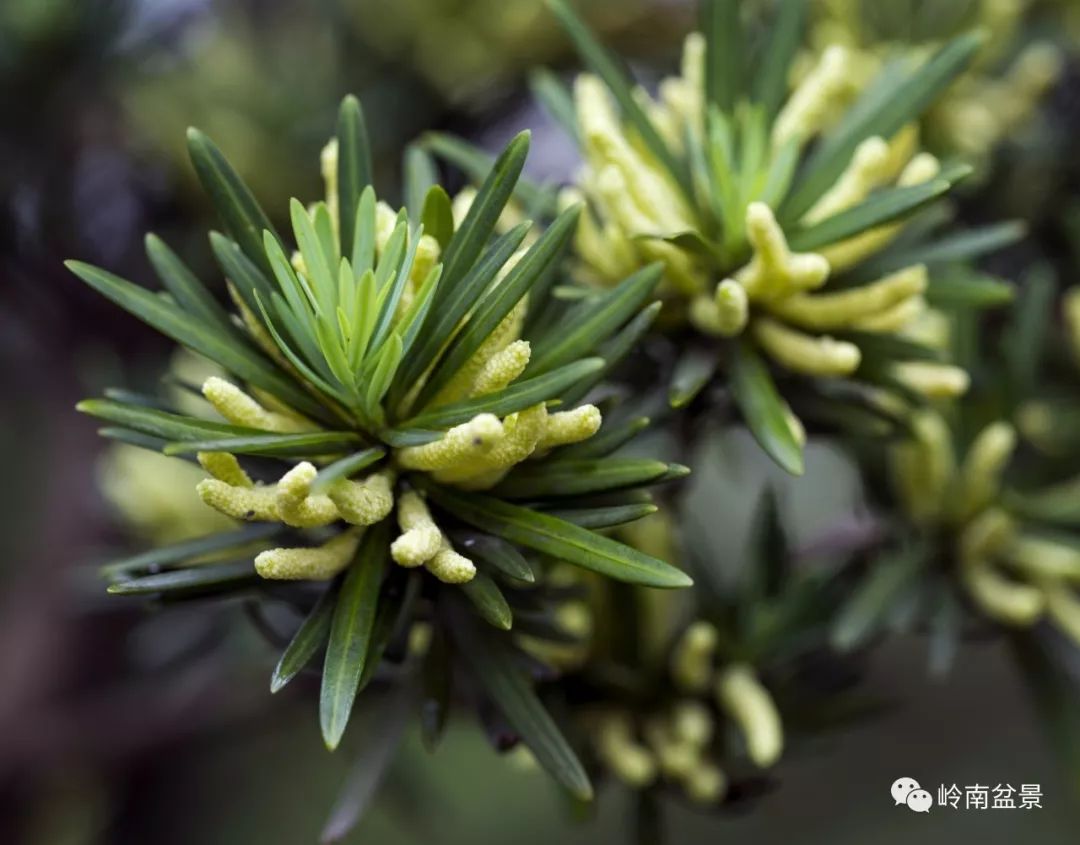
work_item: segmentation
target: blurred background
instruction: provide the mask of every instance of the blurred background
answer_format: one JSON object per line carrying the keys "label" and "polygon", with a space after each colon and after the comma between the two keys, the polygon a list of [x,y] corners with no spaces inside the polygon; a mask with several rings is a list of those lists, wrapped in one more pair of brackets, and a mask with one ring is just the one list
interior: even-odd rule
{"label": "blurred background", "polygon": [[[93,563],[147,544],[186,516],[157,508],[152,491],[125,489],[124,455],[107,456],[93,424],[73,411],[75,401],[108,385],[151,385],[170,365],[170,345],[68,276],[60,261],[75,256],[140,281],[149,279],[141,237],[153,229],[211,280],[207,230],[215,224],[184,153],[184,128],[195,124],[217,141],[272,214],[320,192],[318,158],[343,93],[360,95],[374,140],[380,190],[393,195],[403,144],[427,128],[450,130],[492,149],[524,125],[535,130],[529,170],[536,179],[566,180],[575,168],[574,148],[531,102],[526,71],[537,63],[570,73],[574,54],[538,0],[217,0],[0,0],[0,624],[0,842],[33,845],[112,843],[315,843],[349,767],[349,748],[326,754],[312,712],[313,687],[297,684],[273,699],[266,688],[274,659],[238,604],[146,609],[103,594]],[[671,806],[672,842],[884,842],[1076,842],[1080,828],[1077,794],[1064,783],[1003,645],[974,645],[946,682],[927,679],[923,643],[900,640],[878,655],[869,684],[897,704],[878,720],[795,752],[779,767],[780,788],[742,816],[706,816]],[[486,842],[511,832],[518,843],[627,841],[631,803],[616,787],[605,789],[591,817],[577,819],[544,777],[496,756],[474,725],[462,721],[434,758],[410,740],[370,813],[346,842]],[[1071,58],[1040,108],[991,151],[961,213],[975,220],[1017,216],[1030,224],[1033,236],[996,269],[1004,275],[1041,261],[1072,282],[1080,269],[1080,158],[1069,148],[1080,127],[1080,68]],[[685,0],[581,0],[578,7],[647,81],[673,66],[696,9]],[[769,470],[739,440],[716,435],[716,456],[695,479],[703,501],[733,503],[708,517],[720,552],[737,556],[750,505]],[[803,480],[783,483],[786,512],[800,538],[860,510],[857,478],[836,450],[820,443]],[[1040,783],[1045,809],[1032,811],[936,811],[923,817],[892,806],[887,787],[901,775],[936,784]],[[1066,51],[1079,44],[1076,0],[1031,3],[1001,61],[1032,39],[1050,37]]]}

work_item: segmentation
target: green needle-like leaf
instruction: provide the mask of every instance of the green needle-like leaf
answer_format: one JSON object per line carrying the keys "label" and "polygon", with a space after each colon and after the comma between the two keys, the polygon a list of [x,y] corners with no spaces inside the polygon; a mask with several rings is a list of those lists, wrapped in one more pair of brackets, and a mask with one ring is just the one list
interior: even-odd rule
{"label": "green needle-like leaf", "polygon": [[535,576],[528,562],[518,549],[500,538],[482,534],[455,532],[452,537],[455,548],[467,557],[488,566],[510,578],[528,583],[535,583]]}
{"label": "green needle-like leaf", "polygon": [[833,623],[831,634],[831,643],[838,651],[849,651],[863,645],[884,621],[889,612],[896,606],[900,597],[914,582],[924,564],[924,556],[917,550],[909,550],[877,562],[872,571],[840,610]]}
{"label": "green needle-like leaf", "polygon": [[494,489],[499,496],[513,499],[522,499],[575,496],[628,488],[654,482],[667,474],[669,466],[666,462],[644,459],[603,458],[576,460],[551,460],[532,465],[526,463],[512,470],[508,477]]}
{"label": "green needle-like leaf", "polygon": [[788,420],[786,407],[766,366],[757,353],[746,341],[735,344],[731,365],[731,391],[749,429],[761,447],[784,469],[794,475],[801,475],[804,470],[802,449]]}
{"label": "green needle-like leaf", "polygon": [[782,223],[800,219],[837,180],[849,164],[856,148],[864,140],[875,135],[889,139],[904,126],[921,115],[926,108],[966,67],[986,39],[979,33],[970,33],[958,37],[947,43],[932,57],[913,72],[905,72],[893,64],[885,68],[879,81],[873,84],[849,112],[848,116],[814,153],[801,176],[797,186],[782,209]]}
{"label": "green needle-like leaf", "polygon": [[684,407],[690,403],[713,377],[719,366],[719,359],[715,350],[708,350],[697,348],[692,348],[685,351],[676,364],[668,397],[671,407],[676,408]]}
{"label": "green needle-like leaf", "polygon": [[776,18],[770,25],[770,32],[755,73],[753,101],[763,106],[765,115],[771,120],[778,112],[788,92],[791,66],[801,45],[807,6],[806,0],[779,0]]}
{"label": "green needle-like leaf", "polygon": [[461,655],[469,664],[476,681],[487,693],[511,726],[528,746],[542,767],[575,797],[582,801],[591,799],[593,790],[583,766],[534,692],[509,640],[479,628],[465,613],[461,613],[454,631]]}
{"label": "green needle-like leaf", "polygon": [[167,300],[113,274],[78,261],[67,261],[66,266],[90,286],[110,300],[177,342],[209,358],[240,378],[277,396],[305,414],[320,419],[326,419],[327,411],[264,357],[242,341],[216,330],[170,304]]}
{"label": "green needle-like leaf", "polygon": [[359,101],[351,95],[344,98],[339,109],[337,129],[338,151],[338,192],[340,221],[341,255],[348,256],[353,254],[357,210],[361,195],[366,187],[372,184],[372,167],[370,147],[365,121]]}
{"label": "green needle-like leaf", "polygon": [[[474,264],[488,240],[518,180],[528,152],[530,135],[526,130],[516,136],[498,158],[477,194],[463,222],[454,234],[443,256],[444,271],[443,276],[444,290],[452,289]],[[442,297],[437,297],[436,308],[441,308]]]}
{"label": "green needle-like leaf", "polygon": [[285,686],[300,672],[305,668],[315,655],[326,643],[329,635],[337,591],[332,587],[328,587],[299,627],[283,653],[272,675],[270,688],[272,693],[276,693]]}
{"label": "green needle-like leaf", "polygon": [[812,251],[828,245],[837,243],[871,229],[911,214],[948,192],[952,183],[943,179],[935,179],[923,184],[879,191],[855,207],[838,213],[820,222],[793,232],[789,240],[791,248],[798,251]]}
{"label": "green needle-like leaf", "polygon": [[416,477],[416,482],[425,489],[430,499],[439,507],[479,530],[621,581],[655,587],[670,588],[691,586],[692,581],[685,573],[656,558],[563,520],[487,496],[461,492],[428,482],[424,477]]}
{"label": "green needle-like leaf", "polygon": [[569,364],[551,372],[514,383],[500,391],[440,407],[409,420],[406,424],[409,428],[430,429],[445,429],[467,421],[481,413],[491,413],[501,417],[559,397],[563,390],[600,370],[604,365],[604,360],[597,358],[591,358]]}
{"label": "green needle-like leaf", "polygon": [[415,382],[431,364],[490,285],[504,265],[519,247],[530,227],[528,223],[522,223],[497,239],[451,291],[443,278],[435,295],[435,303],[431,309],[412,351],[403,363],[399,377],[400,389],[391,394],[391,404],[397,405],[397,399],[414,386]]}
{"label": "green needle-like leaf", "polygon": [[200,180],[231,235],[251,261],[268,273],[269,267],[263,247],[263,231],[270,231],[276,240],[280,240],[271,222],[249,189],[214,143],[199,130],[190,127],[187,134],[187,142],[190,157]]}
{"label": "green needle-like leaf", "polygon": [[630,523],[657,512],[657,506],[649,503],[632,504],[595,508],[583,508],[546,511],[551,515],[568,521],[583,528],[592,529],[602,529]]}
{"label": "green needle-like leaf", "polygon": [[313,432],[292,434],[262,434],[238,437],[226,437],[174,442],[168,443],[163,450],[166,455],[189,454],[199,452],[225,451],[239,454],[275,457],[315,457],[340,452],[354,447],[361,442],[359,436],[351,432]]}
{"label": "green needle-like leaf", "polygon": [[571,314],[564,322],[535,341],[526,375],[542,373],[592,353],[636,312],[640,309],[657,284],[662,274],[662,264],[656,263],[648,266],[628,277],[612,290],[593,302],[582,306]]}
{"label": "green needle-like leaf", "polygon": [[106,420],[167,441],[193,440],[198,439],[252,436],[266,434],[261,430],[202,420],[139,405],[131,405],[106,399],[92,399],[79,402],[75,409],[94,417]]}
{"label": "green needle-like leaf", "polygon": [[226,588],[234,588],[245,583],[255,583],[258,579],[251,560],[217,564],[206,564],[115,582],[109,585],[107,590],[110,594],[123,595],[138,595],[205,592]]}
{"label": "green needle-like leaf", "polygon": [[563,212],[536,241],[505,277],[479,304],[461,332],[455,337],[424,385],[415,404],[422,409],[454,376],[517,304],[532,288],[559,257],[575,230],[580,208],[576,206]]}
{"label": "green needle-like leaf", "polygon": [[[743,53],[746,40],[740,17],[740,0],[701,0],[701,27],[706,43],[705,70],[706,101],[730,113],[739,97],[743,78]],[[775,59],[769,53],[766,65]],[[778,62],[783,60],[783,56],[776,56]]]}
{"label": "green needle-like leaf", "polygon": [[687,196],[692,196],[689,175],[686,168],[672,152],[634,95],[632,83],[622,69],[614,55],[595,39],[587,26],[564,0],[547,0],[548,5],[572,40],[585,64],[604,81],[629,123],[636,129],[647,148],[668,170],[684,190]]}
{"label": "green needle-like leaf", "polygon": [[471,580],[461,585],[462,590],[482,618],[491,625],[502,630],[510,630],[512,626],[513,616],[509,605],[493,579],[482,572],[477,572]]}
{"label": "green needle-like leaf", "polygon": [[181,542],[162,546],[128,557],[109,562],[101,567],[100,573],[103,577],[110,578],[152,568],[165,567],[230,549],[234,549],[270,538],[284,530],[280,524],[255,524],[232,531],[224,532]]}
{"label": "green needle-like leaf", "polygon": [[389,522],[385,521],[366,529],[355,557],[346,574],[334,610],[324,666],[320,699],[320,722],[325,743],[330,751],[337,747],[346,728],[367,659],[382,580],[388,554],[387,538]]}
{"label": "green needle-like leaf", "polygon": [[157,235],[147,234],[145,241],[146,252],[161,281],[178,305],[196,319],[215,327],[225,334],[235,334],[235,329],[227,313],[208,290],[169,247]]}

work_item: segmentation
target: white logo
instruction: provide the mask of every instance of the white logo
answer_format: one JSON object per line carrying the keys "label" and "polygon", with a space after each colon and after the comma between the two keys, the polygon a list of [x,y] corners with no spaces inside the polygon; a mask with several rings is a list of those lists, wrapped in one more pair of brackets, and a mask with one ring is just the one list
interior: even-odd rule
{"label": "white logo", "polygon": [[894,781],[890,791],[896,805],[904,804],[914,812],[927,813],[933,804],[933,798],[927,790],[922,789],[920,785],[915,779],[908,777],[901,777]]}

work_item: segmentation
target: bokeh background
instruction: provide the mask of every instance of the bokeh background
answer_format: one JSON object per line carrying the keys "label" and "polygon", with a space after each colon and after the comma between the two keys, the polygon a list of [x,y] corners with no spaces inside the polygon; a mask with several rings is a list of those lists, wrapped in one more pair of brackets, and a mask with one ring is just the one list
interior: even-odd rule
{"label": "bokeh background", "polygon": [[[274,659],[239,605],[145,609],[105,595],[93,576],[94,563],[139,542],[99,490],[103,443],[72,405],[106,385],[152,384],[169,365],[169,344],[68,277],[60,260],[75,257],[148,281],[141,236],[155,230],[211,278],[205,231],[215,223],[184,155],[183,128],[194,124],[216,139],[271,213],[319,192],[317,160],[341,95],[353,91],[365,102],[382,189],[393,190],[403,144],[427,128],[450,130],[493,149],[523,125],[535,130],[529,171],[538,179],[565,180],[575,168],[573,148],[532,104],[525,78],[530,65],[572,70],[571,48],[537,0],[0,0],[0,842],[33,845],[315,843],[350,766],[348,742],[332,757],[322,748],[311,706],[313,688],[299,683],[271,699],[266,685]],[[873,722],[795,750],[779,767],[780,788],[742,815],[705,816],[671,806],[672,842],[836,843],[895,842],[1067,843],[1080,840],[1080,797],[1064,782],[1004,645],[972,645],[946,682],[927,678],[923,642],[902,639],[878,654],[868,685],[894,705]],[[591,818],[577,819],[544,777],[495,754],[472,723],[460,722],[434,758],[412,739],[350,842],[624,842],[630,834],[631,801],[614,786],[604,790]],[[997,150],[961,211],[972,219],[1019,217],[1030,224],[1033,237],[995,268],[1006,275],[1041,262],[1070,282],[1080,274],[1080,158],[1072,149],[1080,124],[1080,70],[1072,59],[1038,115]],[[685,0],[580,0],[587,17],[647,80],[672,65],[696,10]],[[719,554],[737,559],[755,492],[769,472],[742,438],[718,435],[693,487]],[[798,539],[861,511],[857,477],[835,449],[817,444],[804,479],[783,482],[785,510]],[[936,811],[923,817],[892,806],[887,787],[899,776],[913,776],[934,792],[938,784],[1041,783],[1044,810]],[[1080,2],[1067,0],[1031,11],[1032,38],[1048,34],[1068,48],[1066,17]],[[360,722],[352,734],[379,729]]]}

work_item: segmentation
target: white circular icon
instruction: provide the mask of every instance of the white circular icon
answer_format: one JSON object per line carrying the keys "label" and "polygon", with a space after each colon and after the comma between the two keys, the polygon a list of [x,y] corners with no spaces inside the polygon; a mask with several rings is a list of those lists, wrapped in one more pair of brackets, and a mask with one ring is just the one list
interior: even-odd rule
{"label": "white circular icon", "polygon": [[920,788],[916,788],[909,793],[907,797],[906,804],[912,811],[923,813],[929,812],[933,802],[931,794],[926,790]]}
{"label": "white circular icon", "polygon": [[920,785],[915,779],[908,777],[901,777],[894,781],[891,787],[891,793],[896,805],[906,804],[909,794],[914,790],[920,790]]}

